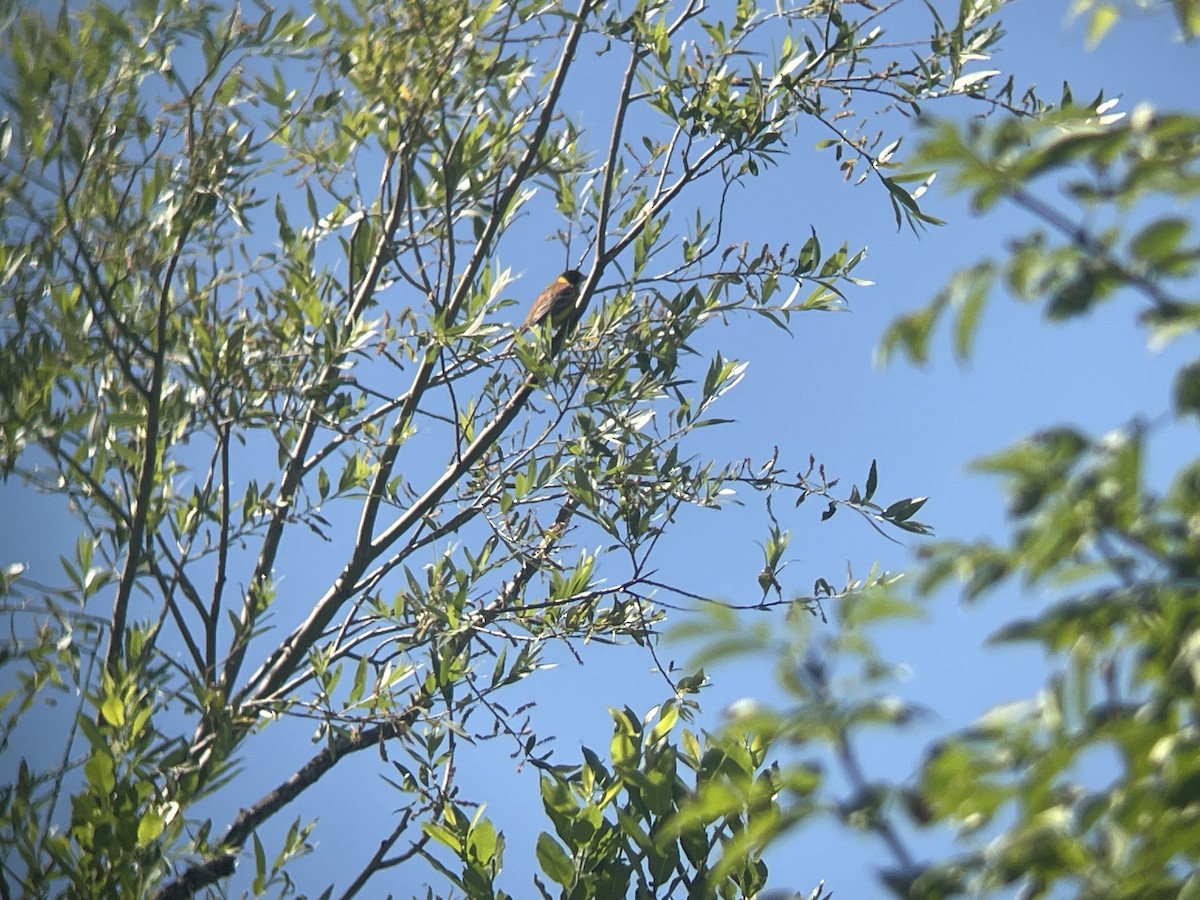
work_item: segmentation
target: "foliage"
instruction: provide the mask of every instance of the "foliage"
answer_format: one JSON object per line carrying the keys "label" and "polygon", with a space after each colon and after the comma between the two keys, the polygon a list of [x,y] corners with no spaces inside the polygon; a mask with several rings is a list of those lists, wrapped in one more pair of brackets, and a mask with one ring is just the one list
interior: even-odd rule
{"label": "foliage", "polygon": [[[785,777],[765,764],[766,742],[751,734],[715,736],[684,730],[677,744],[672,742],[673,730],[696,709],[694,700],[670,700],[640,719],[631,709],[611,710],[614,726],[609,766],[594,752],[584,748],[584,762],[575,766],[542,764],[541,800],[554,831],[538,834],[536,856],[547,880],[558,885],[562,896],[579,898],[744,897],[757,895],[766,883],[766,867],[759,855],[768,838],[789,818],[780,805],[781,794],[792,809],[816,783],[813,774]],[[462,878],[446,873],[468,897],[492,896],[489,874],[479,869],[489,858],[479,850],[479,823],[465,828],[466,816],[461,810],[449,810],[444,822],[426,827],[434,839],[453,849],[463,862]],[[703,678],[702,672],[682,685],[693,691]],[[542,897],[553,896],[540,878],[534,879]],[[495,841],[484,825],[489,847]]]}
{"label": "foliage", "polygon": [[[980,896],[1016,886],[1019,896],[1192,897],[1200,892],[1197,725],[1200,719],[1200,460],[1194,452],[1200,363],[1179,370],[1170,398],[1151,398],[1151,410],[1170,404],[1172,413],[1149,413],[1099,436],[1065,425],[1050,427],[978,462],[977,470],[1002,477],[1013,529],[1008,541],[940,541],[923,547],[915,581],[919,598],[958,581],[966,601],[976,601],[1015,581],[1046,599],[1038,614],[1011,622],[993,637],[997,643],[1037,645],[1053,662],[1053,671],[1036,697],[991,711],[965,730],[944,734],[931,746],[915,778],[901,782],[870,778],[854,752],[867,727],[899,728],[913,719],[912,707],[887,694],[895,669],[871,645],[872,624],[920,613],[921,605],[891,585],[843,603],[837,635],[771,634],[751,643],[755,653],[773,652],[793,707],[755,711],[760,726],[805,749],[827,745],[847,776],[850,796],[823,793],[805,801],[883,839],[895,862],[880,878],[897,897]],[[1139,105],[1125,113],[1102,96],[1086,106],[1073,104],[1068,91],[1060,108],[1040,118],[932,125],[919,156],[946,174],[981,213],[1007,201],[1033,215],[1038,229],[1012,243],[1005,258],[985,260],[959,273],[929,305],[892,325],[883,349],[924,363],[940,322],[950,316],[953,347],[960,358],[970,358],[986,302],[1002,287],[1021,301],[1041,303],[1048,321],[1077,319],[1105,304],[1124,304],[1151,344],[1194,338],[1200,329],[1200,245],[1193,217],[1200,186],[1200,117]],[[945,858],[922,864],[908,848],[909,829],[952,828],[957,844]],[[1177,471],[1164,481],[1146,462],[1159,448],[1185,452]],[[831,701],[822,688],[835,674],[858,671],[863,686]],[[1196,21],[1194,4],[1175,4],[1182,24]],[[873,707],[884,712],[874,717],[846,715],[848,709]]]}
{"label": "foliage", "polygon": [[1169,5],[1171,12],[1175,17],[1182,35],[1190,40],[1200,34],[1200,5],[1194,0],[1126,0],[1118,3],[1111,0],[1073,0],[1070,13],[1075,16],[1088,14],[1087,44],[1090,48],[1098,45],[1113,26],[1127,13],[1135,9],[1148,12],[1156,12]]}
{"label": "foliage", "polygon": [[[941,543],[928,550],[920,586],[929,592],[953,575],[963,581],[967,598],[977,598],[1013,575],[1053,593],[1056,600],[1032,621],[1016,621],[996,635],[997,642],[1033,642],[1061,660],[1062,668],[1030,704],[992,714],[969,733],[950,738],[930,754],[917,789],[936,820],[952,822],[969,834],[988,827],[1002,810],[1015,804],[1019,817],[982,856],[941,865],[918,877],[917,887],[954,873],[973,889],[1021,881],[1033,893],[1070,880],[1084,897],[1171,897],[1197,890],[1196,759],[1191,733],[1198,718],[1196,650],[1200,636],[1197,578],[1200,573],[1200,459],[1188,460],[1160,495],[1145,472],[1151,441],[1189,441],[1200,373],[1194,363],[1179,372],[1171,400],[1179,426],[1139,419],[1100,437],[1059,425],[979,462],[978,469],[1002,476],[1015,529],[1010,545]],[[1152,343],[1192,336],[1200,329],[1200,301],[1195,292],[1200,246],[1193,224],[1174,210],[1162,214],[1157,200],[1187,201],[1200,194],[1200,116],[1158,112],[1143,104],[1123,118],[1070,107],[1038,127],[996,128],[960,137],[942,129],[928,142],[926,154],[953,166],[958,182],[981,208],[1002,196],[1029,210],[1060,239],[1038,232],[1018,242],[1004,265],[984,264],[957,278],[943,299],[957,310],[956,333],[968,342],[979,316],[958,290],[971,279],[986,292],[987,274],[1002,278],[1016,297],[1042,300],[1050,320],[1086,315],[1098,302],[1128,298],[1142,303],[1136,319]],[[1102,749],[1119,760],[1116,780],[1097,788],[1080,771],[1081,759]],[[1081,209],[1066,211],[1044,205],[1036,180],[1065,173],[1068,193]],[[1095,230],[1097,206],[1117,216],[1111,227]]]}
{"label": "foliage", "polygon": [[[568,893],[593,874],[581,830],[602,783],[632,885],[701,878],[721,895],[761,884],[758,863],[707,863],[717,840],[757,848],[756,817],[713,808],[673,837],[684,856],[667,866],[638,839],[668,826],[638,791],[681,761],[705,797],[710,752],[738,758],[747,779],[764,758],[721,739],[680,752],[619,716],[642,755],[564,772],[551,761],[532,718],[506,706],[509,689],[541,668],[550,649],[632,640],[652,650],[665,613],[695,600],[808,609],[837,593],[822,576],[809,597],[779,579],[789,533],[768,504],[772,497],[854,510],[872,524],[920,532],[919,499],[876,502],[877,472],[847,494],[816,460],[791,465],[757,447],[758,461],[708,459],[698,441],[746,363],[697,353],[698,338],[741,314],[786,328],[798,313],[840,308],[864,253],[807,233],[756,252],[729,235],[734,189],[770,172],[805,124],[818,129],[845,176],[882,187],[899,224],[929,222],[898,170],[895,117],[954,94],[1032,114],[1042,105],[974,67],[999,37],[996,0],[962,3],[958,17],[908,45],[881,40],[889,9],[820,2],[721,5],[721,17],[698,1],[602,3],[315,1],[308,16],[294,9],[140,0],[120,8],[94,3],[18,9],[5,18],[0,231],[0,463],[7,478],[56,497],[76,529],[62,541],[62,579],[43,579],[6,560],[5,747],[36,726],[28,712],[61,702],[61,746],[26,760],[0,797],[4,893],[171,896],[220,891],[239,859],[253,859],[252,893],[294,891],[288,861],[310,850],[311,821],[264,829],[323,777],[368,749],[382,754],[394,789],[394,824],[345,893],[406,862],[420,860],[476,896],[494,889],[504,841],[457,791],[455,762],[461,745],[499,738],[578,803],[549,810],[563,846],[542,853],[547,875]],[[744,602],[709,596],[702,573],[657,571],[662,536],[691,510],[727,507],[736,488],[766,499],[764,563]],[[508,308],[563,268],[587,260],[581,302],[595,301],[575,334],[511,333]],[[277,753],[311,728],[315,748],[292,772]],[[523,283],[514,272],[549,233],[558,245]]]}

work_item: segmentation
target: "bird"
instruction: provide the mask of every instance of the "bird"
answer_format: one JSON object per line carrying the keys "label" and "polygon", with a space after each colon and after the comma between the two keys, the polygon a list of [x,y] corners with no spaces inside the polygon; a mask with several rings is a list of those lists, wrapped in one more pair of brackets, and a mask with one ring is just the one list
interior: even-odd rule
{"label": "bird", "polygon": [[583,279],[582,273],[578,270],[570,269],[565,271],[539,294],[532,305],[522,326],[522,330],[536,328],[548,319],[555,330],[575,324],[583,313],[582,308],[576,308],[580,293],[580,284]]}

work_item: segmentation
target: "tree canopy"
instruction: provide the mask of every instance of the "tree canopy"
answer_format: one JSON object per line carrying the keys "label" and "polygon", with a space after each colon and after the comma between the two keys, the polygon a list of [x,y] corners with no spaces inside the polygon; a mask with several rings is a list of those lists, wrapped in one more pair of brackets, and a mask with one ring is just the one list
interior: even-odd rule
{"label": "tree canopy", "polygon": [[[690,727],[704,675],[658,662],[658,635],[677,610],[699,603],[805,617],[872,608],[888,580],[881,574],[797,592],[780,576],[791,534],[776,509],[814,499],[829,517],[844,508],[878,530],[924,534],[920,498],[887,497],[875,467],[848,489],[818,461],[787,447],[744,447],[731,459],[708,454],[701,436],[723,425],[746,362],[698,351],[704,336],[745,319],[786,330],[800,315],[843,307],[864,251],[810,228],[755,249],[730,228],[739,186],[766,178],[797,143],[834,157],[844,177],[875,188],[901,228],[937,222],[918,205],[931,172],[898,165],[908,121],[957,96],[1005,120],[975,137],[1010,155],[1031,143],[1043,160],[979,190],[982,205],[1063,160],[1186,146],[1190,132],[1152,116],[1117,138],[1095,108],[1052,108],[983,62],[1000,36],[1000,0],[964,0],[951,17],[923,4],[628,2],[314,2],[308,10],[141,0],[121,8],[92,3],[16,9],[5,21],[0,140],[0,460],[6,479],[57,498],[71,522],[54,579],[5,559],[4,750],[59,704],[54,752],[22,757],[0,799],[5,894],[175,897],[223,890],[240,859],[254,871],[248,891],[349,896],[396,876],[474,897],[498,896],[505,839],[456,782],[461,748],[480,743],[541,771],[540,891],[568,897],[752,896],[766,884],[762,848],[810,811],[819,780],[811,770],[769,766],[776,725],[712,735]],[[550,725],[508,699],[556,648],[581,655],[617,641],[641,644],[664,678],[665,702],[649,715],[617,709],[610,751],[566,760],[545,747]],[[394,821],[324,885],[295,885],[288,867],[320,829],[291,806],[332,770],[378,756]],[[692,510],[725,510],[737,492],[760,502],[762,559],[741,597],[713,597],[702,566],[661,571],[661,545]],[[1139,289],[1192,264],[1181,227],[1165,219],[1129,245],[1137,266],[1124,271],[1071,234],[1055,269],[1024,274],[1030,292],[1056,290],[1071,314],[1119,283]],[[581,270],[578,325],[512,328],[547,281]],[[1130,468],[1100,443],[1063,434],[1039,446],[1096,492],[1093,463]],[[981,180],[993,164],[961,165],[971,147],[949,130],[930,143],[929,159]],[[1165,329],[1194,322],[1188,300],[1166,295],[1149,318]],[[897,342],[918,354],[934,312],[901,325]],[[314,738],[298,765],[281,764],[278,734]],[[982,551],[957,547],[952,567],[988,571]],[[958,305],[967,335],[978,301],[949,295],[934,310]],[[1162,554],[1190,546],[1162,523]],[[1001,575],[1025,564],[993,550]],[[1180,409],[1194,408],[1194,386],[1182,379]],[[1023,513],[1054,499],[1055,481]]]}

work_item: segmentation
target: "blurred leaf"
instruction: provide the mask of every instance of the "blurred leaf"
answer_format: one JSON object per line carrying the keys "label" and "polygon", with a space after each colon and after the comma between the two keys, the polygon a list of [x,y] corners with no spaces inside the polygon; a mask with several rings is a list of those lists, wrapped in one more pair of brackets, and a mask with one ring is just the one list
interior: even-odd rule
{"label": "blurred leaf", "polygon": [[1191,363],[1183,368],[1177,373],[1173,390],[1174,407],[1177,416],[1192,414],[1200,417],[1200,361]]}

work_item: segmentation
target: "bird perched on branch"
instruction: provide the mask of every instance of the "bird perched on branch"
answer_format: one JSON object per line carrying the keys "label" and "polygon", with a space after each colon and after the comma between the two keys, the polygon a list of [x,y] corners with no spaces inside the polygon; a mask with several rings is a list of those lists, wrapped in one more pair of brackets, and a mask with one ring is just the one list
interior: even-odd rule
{"label": "bird perched on branch", "polygon": [[583,274],[576,270],[566,270],[555,281],[541,292],[534,302],[522,326],[522,330],[539,327],[548,317],[555,331],[566,325],[574,325],[582,315],[583,309],[577,307]]}
{"label": "bird perched on branch", "polygon": [[564,271],[558,278],[541,292],[534,301],[524,322],[507,344],[502,352],[507,353],[516,345],[521,333],[536,329],[548,320],[552,334],[551,356],[557,356],[569,335],[582,316],[584,309],[579,303],[582,273],[574,269]]}

